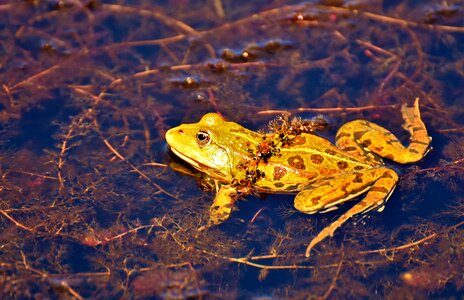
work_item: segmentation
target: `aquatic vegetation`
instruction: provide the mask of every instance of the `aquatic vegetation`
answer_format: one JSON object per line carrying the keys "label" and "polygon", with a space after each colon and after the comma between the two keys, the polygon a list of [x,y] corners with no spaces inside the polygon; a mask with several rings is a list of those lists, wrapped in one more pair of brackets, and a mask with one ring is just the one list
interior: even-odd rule
{"label": "aquatic vegetation", "polygon": [[[464,191],[464,98],[462,1],[432,1],[417,6],[417,1],[311,1],[307,2],[257,1],[172,1],[168,3],[84,0],[0,2],[0,264],[0,298],[160,298],[187,297],[203,299],[273,296],[279,298],[380,297],[450,297],[463,295]],[[406,142],[399,111],[401,104],[420,97],[422,116],[433,138],[431,151],[424,160],[412,166],[395,166],[401,179],[384,212],[368,214],[350,221],[330,239],[319,244],[309,259],[302,256],[306,243],[347,209],[350,204],[327,214],[308,216],[293,211],[291,195],[249,195],[226,224],[199,231],[206,223],[215,185],[183,165],[174,170],[168,166],[181,163],[167,151],[164,135],[169,127],[198,120],[204,113],[214,111],[253,130],[267,131],[270,120],[273,131],[313,133],[331,137],[340,125],[354,119],[368,119],[387,127]],[[258,153],[263,160],[273,153],[272,144],[262,143]]]}

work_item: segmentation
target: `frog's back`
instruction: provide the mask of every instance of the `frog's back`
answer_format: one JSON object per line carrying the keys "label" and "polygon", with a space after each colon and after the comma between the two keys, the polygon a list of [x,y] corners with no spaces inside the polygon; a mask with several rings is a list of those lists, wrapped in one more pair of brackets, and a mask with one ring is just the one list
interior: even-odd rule
{"label": "frog's back", "polygon": [[371,167],[355,157],[348,155],[324,138],[318,136],[313,134],[302,134],[293,138],[290,144],[282,147],[277,155],[272,156],[267,163],[261,163],[259,169],[265,173],[264,178],[256,183],[257,187],[267,191],[282,192],[295,192],[299,191],[305,186],[318,180],[331,177],[338,174],[351,172]]}

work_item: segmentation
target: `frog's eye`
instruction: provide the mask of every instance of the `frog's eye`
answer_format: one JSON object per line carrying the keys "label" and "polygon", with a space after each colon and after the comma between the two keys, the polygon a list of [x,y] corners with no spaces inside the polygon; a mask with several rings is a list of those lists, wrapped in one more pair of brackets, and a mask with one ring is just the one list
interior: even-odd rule
{"label": "frog's eye", "polygon": [[197,143],[201,146],[205,146],[210,143],[211,140],[210,135],[207,131],[200,130],[197,134],[196,137]]}

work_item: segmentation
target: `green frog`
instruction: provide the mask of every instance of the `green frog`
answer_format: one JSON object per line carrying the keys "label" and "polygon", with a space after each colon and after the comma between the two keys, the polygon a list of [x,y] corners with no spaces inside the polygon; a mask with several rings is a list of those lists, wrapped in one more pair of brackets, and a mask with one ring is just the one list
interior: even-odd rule
{"label": "green frog", "polygon": [[198,123],[180,125],[167,131],[166,140],[173,153],[214,180],[217,192],[210,210],[210,223],[214,225],[224,222],[232,212],[236,201],[239,197],[251,193],[295,193],[294,206],[298,211],[309,214],[334,210],[339,205],[362,194],[366,194],[364,198],[324,229],[312,239],[306,249],[307,258],[314,246],[326,238],[333,235],[334,231],[354,215],[368,212],[374,209],[382,211],[386,202],[394,190],[399,178],[394,170],[384,166],[382,157],[398,163],[412,163],[421,160],[429,149],[431,139],[420,116],[419,101],[417,98],[412,107],[403,104],[401,110],[405,128],[410,134],[410,144],[405,148],[390,131],[374,123],[364,120],[355,120],[342,125],[335,136],[335,145],[314,133],[277,132],[269,133],[260,133],[249,130],[236,123],[227,121],[218,113],[205,114]]}

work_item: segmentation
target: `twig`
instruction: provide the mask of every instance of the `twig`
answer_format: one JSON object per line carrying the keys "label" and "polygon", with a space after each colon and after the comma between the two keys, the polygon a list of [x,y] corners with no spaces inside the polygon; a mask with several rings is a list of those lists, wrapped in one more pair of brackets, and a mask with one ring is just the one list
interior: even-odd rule
{"label": "twig", "polygon": [[92,114],[92,110],[88,109],[77,121],[72,122],[70,126],[68,131],[65,136],[62,143],[61,148],[58,159],[57,171],[57,175],[60,186],[60,192],[64,187],[64,180],[61,173],[65,160],[64,155],[65,157],[65,154],[68,149],[68,143],[70,140],[75,131],[84,121],[86,119]]}
{"label": "twig", "polygon": [[108,241],[112,241],[123,237],[128,234],[136,232],[142,229],[149,228],[153,228],[154,225],[142,225],[124,232],[113,237],[109,239],[108,240]]}
{"label": "twig", "polygon": [[234,262],[251,266],[261,269],[272,270],[295,269],[306,269],[327,268],[331,268],[337,266],[337,264],[331,264],[323,266],[317,266],[319,267],[314,266],[294,265],[267,265],[251,262],[249,257],[235,258],[221,255],[205,250],[196,249],[208,255],[223,259],[232,262]]}
{"label": "twig", "polygon": [[[94,129],[99,135],[106,147],[119,159],[127,164],[137,173],[143,178],[149,182],[162,193],[176,200],[180,200],[179,198],[165,190],[160,186],[150,179],[146,174],[141,171],[121,154],[118,152],[104,136],[100,129],[100,127],[96,115],[94,115],[93,118]],[[90,97],[94,100],[94,105],[97,106],[102,100],[104,93],[102,92],[97,96],[92,94],[87,91],[77,88],[74,88],[77,92],[82,93]],[[95,110],[93,108],[89,108],[87,111],[85,116],[90,115],[95,113]]]}
{"label": "twig", "polygon": [[217,100],[214,94],[212,89],[210,88],[208,88],[207,91],[209,99],[210,102],[216,111],[219,112],[219,109]]}
{"label": "twig", "polygon": [[[26,256],[25,255],[23,251],[21,251],[21,253],[23,264],[26,270],[29,270],[39,275],[44,279],[48,281],[50,280],[50,274],[40,270],[38,270],[30,266],[27,262]],[[66,280],[62,280],[60,281],[59,282],[60,286],[65,288],[69,293],[77,299],[81,300],[85,299],[81,296],[70,286],[69,285]]]}
{"label": "twig", "polygon": [[103,244],[107,244],[105,243],[111,242],[115,240],[120,239],[125,236],[129,234],[138,232],[139,230],[147,228],[152,228],[156,225],[150,224],[152,225],[141,225],[139,226],[123,232],[114,236],[106,238],[103,238],[103,240],[100,240],[97,235],[96,237],[98,240],[91,246],[97,246]]}
{"label": "twig", "polygon": [[[152,138],[149,126],[146,121],[144,114],[140,113],[137,114],[143,126],[143,129],[145,141],[145,153],[148,155],[150,155],[151,143]],[[164,135],[165,134],[160,132],[160,134]]]}
{"label": "twig", "polygon": [[458,127],[456,128],[439,129],[434,130],[437,132],[445,133],[452,132],[464,132],[464,127]]}
{"label": "twig", "polygon": [[444,170],[447,168],[452,167],[459,168],[459,166],[456,166],[464,162],[464,158],[463,158],[450,162],[445,162],[447,163],[443,165],[438,167],[424,168],[425,169],[416,170],[410,173],[416,174],[432,171],[436,172],[439,171]]}
{"label": "twig", "polygon": [[391,17],[370,12],[347,8],[330,6],[317,6],[322,9],[326,9],[331,12],[336,13],[346,14],[348,13],[357,16],[368,18],[368,19],[380,22],[403,27],[418,28],[433,30],[439,30],[447,32],[462,33],[464,32],[464,27],[453,26],[443,25],[438,25],[424,24],[412,21]]}
{"label": "twig", "polygon": [[386,77],[381,81],[378,91],[378,95],[381,97],[385,86],[398,72],[401,61],[399,57],[397,55],[390,51],[386,50],[367,41],[363,41],[358,39],[356,42],[361,45],[369,49],[383,54],[395,61],[395,63],[393,67]]}
{"label": "twig", "polygon": [[[224,24],[214,28],[202,31],[197,31],[180,21],[161,14],[156,12],[148,11],[115,5],[104,4],[109,10],[116,11],[123,11],[127,10],[150,15],[164,21],[166,25],[174,26],[184,31],[185,33],[169,37],[154,40],[126,42],[116,43],[96,48],[90,51],[86,49],[80,51],[70,59],[55,65],[32,76],[14,85],[9,89],[14,90],[41,77],[46,75],[70,62],[74,62],[77,57],[85,55],[97,53],[114,48],[139,46],[146,45],[166,45],[172,43],[183,41],[192,36],[204,37],[211,34],[218,34],[221,30],[233,28],[244,24],[248,22],[255,21],[260,18],[264,20],[268,21],[270,17],[277,16],[286,15],[293,12],[303,11],[307,9],[317,8],[324,11],[341,14],[350,14],[365,17],[372,20],[404,27],[414,27],[451,32],[464,32],[464,27],[441,25],[420,24],[415,22],[381,15],[369,12],[354,10],[348,8],[314,5],[310,4],[302,5],[301,4],[284,6],[253,14],[237,21]],[[214,51],[209,49],[211,55],[214,57]],[[5,4],[4,9],[8,10],[9,6]]]}
{"label": "twig", "polygon": [[48,75],[54,71],[63,67],[70,63],[75,63],[76,60],[81,57],[89,54],[90,53],[88,49],[84,48],[76,53],[71,57],[66,59],[61,62],[54,65],[31,76],[17,83],[10,87],[9,88],[10,91],[13,91],[24,85],[31,83],[36,80],[44,76]]}
{"label": "twig", "polygon": [[[149,10],[136,8],[114,4],[103,4],[102,7],[104,10],[108,10],[114,12],[120,12],[124,14],[132,13],[136,13],[142,16],[152,17],[162,22],[168,26],[178,29],[182,32],[188,34],[195,36],[200,36],[201,34],[193,28],[185,23],[179,20],[161,13],[157,11],[153,11]],[[215,51],[212,45],[208,43],[205,43],[205,46],[209,53],[212,58],[216,57]]]}
{"label": "twig", "polygon": [[303,112],[327,113],[340,113],[357,112],[369,110],[384,109],[397,109],[399,105],[394,104],[390,105],[373,105],[357,107],[350,107],[344,108],[340,107],[332,108],[301,108],[286,110],[270,110],[258,111],[257,114],[265,115],[274,114],[291,113],[293,114]]}
{"label": "twig", "polygon": [[252,218],[250,222],[251,223],[253,223],[261,212],[265,209],[264,208],[260,208],[255,214]]}
{"label": "twig", "polygon": [[61,280],[59,283],[61,284],[59,285],[67,289],[70,294],[77,299],[82,300],[84,300],[84,298],[77,293],[65,280]]}
{"label": "twig", "polygon": [[222,1],[220,0],[214,0],[214,6],[216,13],[217,14],[220,19],[221,17],[221,19],[225,17],[225,13],[223,8]]}
{"label": "twig", "polygon": [[129,165],[129,167],[143,178],[149,182],[160,192],[176,200],[180,200],[179,198],[165,190],[159,185],[149,178],[146,174],[141,171],[133,164],[128,160],[114,148],[111,144],[103,135],[103,134],[100,129],[96,116],[95,116],[93,120],[94,126],[97,133],[99,134],[102,141],[109,150],[118,158],[122,161]]}
{"label": "twig", "polygon": [[145,163],[142,165],[147,166],[157,167],[161,167],[165,168],[169,166],[167,164],[152,162],[149,163]]}
{"label": "twig", "polygon": [[14,103],[14,99],[11,93],[11,91],[9,87],[7,85],[3,84],[2,86],[5,92],[8,97],[9,101],[9,109],[14,108],[15,104]]}
{"label": "twig", "polygon": [[170,230],[162,224],[164,219],[164,216],[160,221],[158,218],[154,218],[154,221],[157,225],[159,227],[165,230],[165,231],[174,241],[177,244],[184,250],[188,249],[187,248]]}
{"label": "twig", "polygon": [[378,253],[385,254],[388,252],[393,252],[395,251],[407,249],[416,246],[425,242],[432,239],[436,238],[438,235],[437,233],[434,233],[417,241],[413,242],[403,245],[395,247],[372,250],[360,251],[359,254],[369,254]]}
{"label": "twig", "polygon": [[10,170],[10,173],[18,173],[33,176],[45,179],[53,180],[57,180],[59,179],[58,177],[45,175],[35,173],[21,170]]}
{"label": "twig", "polygon": [[104,10],[119,13],[125,14],[125,15],[129,14],[133,14],[135,13],[145,17],[152,17],[156,19],[169,26],[179,30],[185,33],[192,33],[197,34],[196,30],[185,23],[161,13],[158,11],[153,11],[145,9],[131,7],[114,4],[102,4],[101,8]]}
{"label": "twig", "polygon": [[[392,252],[396,251],[403,250],[413,247],[426,242],[439,236],[439,233],[433,233],[417,241],[406,244],[403,245],[390,248],[386,248],[373,250],[360,251],[359,254],[368,254],[379,253],[384,254],[387,252]],[[464,225],[464,221],[462,221],[450,227],[449,229],[456,229],[461,226]]]}
{"label": "twig", "polygon": [[336,287],[336,283],[340,274],[342,268],[344,257],[344,252],[342,248],[342,254],[340,258],[339,264],[338,264],[336,272],[334,276],[330,285],[327,290],[321,298],[322,299],[328,299],[328,298],[332,292]]}
{"label": "twig", "polygon": [[11,221],[17,226],[23,229],[31,232],[35,232],[35,230],[28,227],[24,225],[17,221],[12,217],[5,211],[1,209],[0,208],[0,213],[2,214]]}
{"label": "twig", "polygon": [[360,11],[355,10],[358,15],[366,17],[372,20],[379,21],[390,24],[403,26],[406,27],[415,27],[433,30],[439,30],[449,32],[460,33],[464,33],[464,27],[460,27],[444,25],[439,25],[423,24],[412,21],[385,16],[370,12]]}
{"label": "twig", "polygon": [[10,10],[11,6],[10,4],[1,4],[0,7],[0,12],[5,12]]}
{"label": "twig", "polygon": [[378,95],[381,96],[385,87],[385,85],[393,79],[393,78],[398,72],[400,64],[401,61],[396,57],[393,58],[397,61],[396,62],[391,70],[385,78],[384,78],[380,84],[378,92]]}
{"label": "twig", "polygon": [[137,173],[143,178],[148,181],[154,186],[161,192],[174,199],[179,200],[176,196],[163,189],[163,188],[154,182],[134,165],[123,156],[110,144],[108,140],[102,136],[101,137],[103,142],[110,150],[114,154],[122,161],[126,163]]}
{"label": "twig", "polygon": [[[272,66],[259,61],[254,62],[234,63],[233,64],[223,63],[222,66],[225,69],[237,69],[253,67],[267,67]],[[171,71],[186,71],[200,69],[209,69],[212,67],[207,64],[182,64],[180,65],[170,66],[168,69]],[[160,67],[158,68],[150,69],[135,73],[126,77],[127,78],[131,78],[138,79],[153,75],[159,74],[166,71],[166,67]],[[125,78],[117,78],[110,83],[109,86],[111,88],[123,83]],[[212,100],[214,107],[217,107],[217,104]]]}

